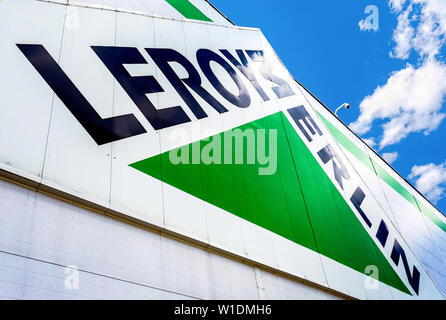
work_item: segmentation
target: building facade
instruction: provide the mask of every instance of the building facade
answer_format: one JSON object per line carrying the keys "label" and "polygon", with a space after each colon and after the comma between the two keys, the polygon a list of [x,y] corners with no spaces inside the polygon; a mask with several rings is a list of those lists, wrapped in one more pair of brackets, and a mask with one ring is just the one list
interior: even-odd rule
{"label": "building facade", "polygon": [[259,29],[236,26],[206,0],[48,0],[1,0],[0,5],[0,95],[0,293],[1,299],[446,299],[446,218],[358,137],[342,124],[325,106],[290,75]]}

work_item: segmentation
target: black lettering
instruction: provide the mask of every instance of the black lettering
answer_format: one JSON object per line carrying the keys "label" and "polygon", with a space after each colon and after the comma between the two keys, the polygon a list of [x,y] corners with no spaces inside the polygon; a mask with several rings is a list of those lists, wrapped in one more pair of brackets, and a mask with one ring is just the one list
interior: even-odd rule
{"label": "black lettering", "polygon": [[381,223],[378,229],[376,237],[380,242],[383,247],[385,247],[386,244],[388,239],[389,233],[388,227],[384,221],[381,221]]}
{"label": "black lettering", "polygon": [[[169,49],[152,48],[146,50],[159,68],[164,74],[186,103],[197,118],[198,119],[202,119],[207,117],[207,115],[203,109],[186,87],[185,84],[188,86],[216,110],[220,113],[224,113],[228,111],[225,107],[207,92],[201,85],[201,78],[198,72],[189,60],[175,50]],[[169,64],[171,62],[175,62],[180,64],[188,73],[188,78],[180,79],[178,76]]]}
{"label": "black lettering", "polygon": [[[288,110],[289,113],[296,124],[301,131],[310,143],[311,142],[313,141],[312,137],[310,136],[301,123],[301,120],[313,136],[316,135],[316,131],[321,136],[323,135],[322,131],[319,128],[304,106],[299,106]],[[311,124],[313,126],[310,126],[310,122]]]}
{"label": "black lettering", "polygon": [[114,76],[136,105],[151,124],[155,130],[159,130],[165,128],[185,123],[190,122],[190,118],[186,114],[184,110],[179,106],[157,110],[145,94],[165,92],[153,76],[144,76],[132,77],[125,68],[123,64],[148,64],[137,48],[121,47],[111,47],[93,46],[92,48],[105,65]]}
{"label": "black lettering", "polygon": [[413,268],[413,272],[411,275],[410,269],[405,252],[397,240],[395,240],[394,247],[391,254],[391,258],[396,265],[397,267],[399,264],[400,258],[402,259],[405,271],[410,284],[413,289],[416,292],[417,296],[419,292],[420,274],[419,270],[414,266]]}
{"label": "black lettering", "polygon": [[[331,145],[327,145],[327,146],[318,152],[318,155],[325,165],[326,164],[333,159],[333,166],[335,178],[338,183],[342,189],[344,189],[343,184],[343,178],[349,181],[350,177],[350,176],[347,169],[344,164]],[[338,161],[334,161],[335,158]]]}
{"label": "black lettering", "polygon": [[[227,100],[234,105],[238,107],[243,108],[249,107],[251,101],[249,93],[240,76],[236,72],[222,57],[210,50],[206,49],[200,49],[197,53],[197,59],[201,69],[210,82],[217,91]],[[239,95],[237,96],[233,94],[225,88],[218,78],[217,78],[212,70],[211,66],[211,62],[215,62],[225,69],[237,86],[239,91]]]}
{"label": "black lettering", "polygon": [[260,85],[250,66],[246,57],[242,50],[235,50],[240,60],[240,62],[227,50],[220,50],[221,53],[246,77],[251,83],[260,95],[264,101],[269,101],[269,98],[263,89]]}
{"label": "black lettering", "polygon": [[350,200],[355,207],[358,211],[365,222],[368,226],[370,229],[372,226],[372,224],[369,219],[365,213],[361,208],[361,206],[366,196],[360,187],[358,187],[352,196]]}
{"label": "black lettering", "polygon": [[130,114],[103,119],[99,115],[47,51],[42,45],[33,45],[17,44],[18,47],[39,73],[55,93],[98,145],[109,143],[141,134],[146,133],[146,131],[133,114]]}
{"label": "black lettering", "polygon": [[289,84],[283,79],[272,73],[271,66],[268,61],[265,60],[263,51],[259,50],[258,51],[252,50],[247,50],[246,52],[252,61],[257,62],[263,62],[263,64],[260,71],[262,75],[265,79],[278,85],[278,86],[272,88],[272,89],[278,98],[284,98],[295,95]]}

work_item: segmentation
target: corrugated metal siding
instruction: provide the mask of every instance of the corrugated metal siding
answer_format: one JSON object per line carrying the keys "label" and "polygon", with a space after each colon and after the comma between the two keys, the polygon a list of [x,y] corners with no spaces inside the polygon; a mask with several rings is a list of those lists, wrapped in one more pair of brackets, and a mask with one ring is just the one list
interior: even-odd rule
{"label": "corrugated metal siding", "polygon": [[[25,188],[0,180],[0,299],[255,299],[259,299],[259,295],[254,268],[233,260],[99,214]],[[276,299],[312,298],[331,299],[332,295],[296,282],[262,271],[267,298]],[[79,290],[69,290],[64,287],[68,276],[65,272],[67,266],[76,266],[79,270]]]}

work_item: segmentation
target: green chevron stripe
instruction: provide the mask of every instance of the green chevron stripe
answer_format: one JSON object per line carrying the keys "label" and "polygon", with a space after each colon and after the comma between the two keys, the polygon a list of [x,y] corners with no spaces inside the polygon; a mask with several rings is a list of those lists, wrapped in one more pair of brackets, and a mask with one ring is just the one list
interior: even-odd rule
{"label": "green chevron stripe", "polygon": [[185,17],[189,19],[204,21],[212,22],[212,20],[205,15],[188,0],[165,0],[173,7]]}
{"label": "green chevron stripe", "polygon": [[417,201],[413,195],[405,188],[374,160],[372,159],[329,121],[319,113],[318,114],[324,123],[333,136],[342,146],[379,177],[424,215],[440,228],[446,232],[446,224],[433,212],[423,204],[419,205],[421,202]]}
{"label": "green chevron stripe", "polygon": [[[272,129],[277,130],[277,172],[270,176],[260,176],[257,171],[262,166],[257,158],[254,165],[218,164],[183,164],[173,165],[169,158],[169,152],[132,164],[131,167],[216,206],[241,218],[260,226],[309,249],[315,251],[363,274],[367,266],[374,265],[379,266],[381,281],[403,292],[411,294],[335,186],[316,160],[282,112],[270,116],[237,128],[241,130],[253,129],[255,133],[259,129],[265,129],[267,133]],[[210,145],[217,141],[224,139],[224,133],[212,137],[208,140],[201,140],[173,152],[188,152],[188,159],[192,163],[192,149],[208,150]],[[213,151],[224,155],[225,151],[224,146]],[[231,152],[234,158],[235,149]]]}

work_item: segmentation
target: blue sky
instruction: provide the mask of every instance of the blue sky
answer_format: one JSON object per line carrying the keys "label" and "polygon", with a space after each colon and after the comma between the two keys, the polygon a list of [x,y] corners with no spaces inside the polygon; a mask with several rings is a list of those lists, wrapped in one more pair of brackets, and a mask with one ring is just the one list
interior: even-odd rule
{"label": "blue sky", "polygon": [[[213,4],[238,25],[256,27],[261,29],[293,76],[333,110],[344,102],[351,103],[352,109],[340,113],[340,118],[364,138],[372,138],[375,143],[374,148],[381,154],[392,154],[398,158],[392,163],[394,168],[434,202],[442,212],[446,214],[446,199],[444,189],[446,185],[446,150],[444,141],[446,137],[446,123],[442,114],[446,112],[443,101],[446,94],[446,78],[444,38],[446,34],[446,1],[440,0],[349,0],[337,1],[317,0],[307,1],[285,0],[276,1],[264,0],[245,0],[241,1],[213,0]],[[358,22],[367,18],[365,8],[369,5],[375,5],[379,11],[379,31],[361,30]],[[384,88],[375,92],[379,85]],[[383,129],[384,124],[394,121]]]}

